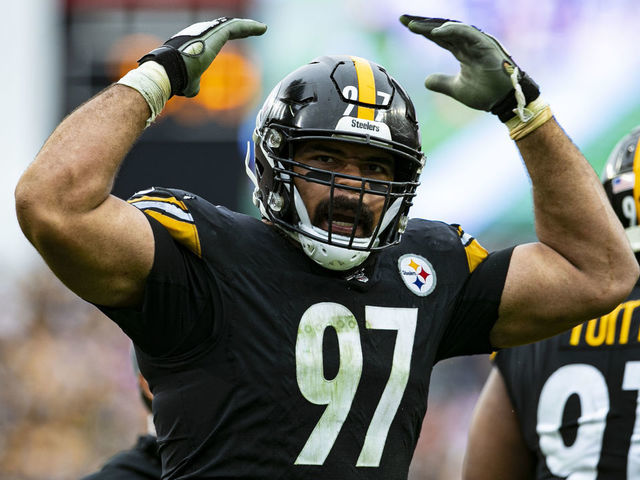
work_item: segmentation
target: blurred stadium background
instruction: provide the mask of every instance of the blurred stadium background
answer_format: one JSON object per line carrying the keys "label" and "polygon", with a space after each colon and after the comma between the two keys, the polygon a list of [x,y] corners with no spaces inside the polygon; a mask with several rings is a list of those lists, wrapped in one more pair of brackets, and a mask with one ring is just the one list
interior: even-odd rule
{"label": "blurred stadium background", "polygon": [[[187,24],[224,15],[254,18],[269,24],[264,37],[227,45],[203,81],[203,91],[195,100],[172,99],[155,127],[146,132],[127,158],[113,191],[122,198],[151,185],[178,186],[198,193],[212,201],[250,213],[249,189],[241,164],[258,106],[282,75],[319,55],[347,53],[365,57],[384,65],[410,92],[418,110],[428,162],[412,215],[459,223],[491,250],[535,239],[529,185],[522,163],[504,128],[490,115],[469,109],[423,88],[424,76],[435,71],[454,73],[458,65],[447,52],[404,29],[396,19],[402,13],[461,19],[485,29],[506,44],[516,60],[540,85],[556,116],[599,173],[615,141],[640,121],[640,27],[640,3],[636,0],[287,0],[29,0],[5,3],[1,32],[5,51],[2,72],[4,114],[1,121],[3,163],[0,178],[0,247],[0,478],[9,480],[74,479],[97,468],[106,457],[131,445],[145,426],[145,417],[129,362],[127,338],[95,309],[65,290],[49,271],[19,231],[14,212],[13,191],[18,178],[62,116],[124,74],[139,57]],[[490,365],[486,355],[445,361],[435,368],[427,417],[411,470],[411,479],[446,480],[458,478],[470,413]]]}

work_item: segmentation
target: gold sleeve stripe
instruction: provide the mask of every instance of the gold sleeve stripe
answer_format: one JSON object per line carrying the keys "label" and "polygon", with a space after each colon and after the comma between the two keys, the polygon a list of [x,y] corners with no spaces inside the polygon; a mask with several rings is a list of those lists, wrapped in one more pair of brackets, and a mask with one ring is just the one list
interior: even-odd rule
{"label": "gold sleeve stripe", "polygon": [[[354,64],[358,81],[358,101],[364,103],[375,105],[376,103],[376,93],[374,75],[371,66],[367,60],[359,57],[351,56],[352,60]],[[357,117],[361,119],[374,120],[374,109],[372,108],[365,107],[358,105]]]}
{"label": "gold sleeve stripe", "polygon": [[202,256],[200,240],[195,224],[178,220],[151,209],[144,209],[143,211],[147,214],[160,222],[169,232],[173,238],[194,253],[200,257]]}
{"label": "gold sleeve stripe", "polygon": [[157,197],[144,195],[140,197],[135,197],[127,201],[130,203],[135,203],[143,201],[159,202],[171,204],[175,205],[185,211],[188,211],[188,209],[184,203],[174,197]]}
{"label": "gold sleeve stripe", "polygon": [[473,272],[478,265],[488,256],[488,251],[483,247],[474,239],[464,248],[466,253],[470,272]]}
{"label": "gold sleeve stripe", "polygon": [[640,182],[637,180],[640,180],[640,137],[635,149],[633,164],[633,170],[635,178],[633,190],[633,194],[635,202],[636,210],[636,215],[637,219],[640,219]]}
{"label": "gold sleeve stripe", "polygon": [[460,237],[460,241],[464,246],[470,272],[473,272],[478,265],[488,256],[488,251],[477,242],[477,240],[463,231],[461,226],[457,226]]}
{"label": "gold sleeve stripe", "polygon": [[201,247],[198,232],[193,219],[185,203],[173,196],[158,196],[140,194],[128,200],[129,203],[159,221],[168,231],[173,238],[194,253],[200,257],[202,256]]}
{"label": "gold sleeve stripe", "polygon": [[169,202],[161,202],[153,200],[134,200],[129,202],[141,210],[148,210],[148,209],[162,212],[178,220],[194,223],[191,215],[184,205],[184,210],[180,205]]}

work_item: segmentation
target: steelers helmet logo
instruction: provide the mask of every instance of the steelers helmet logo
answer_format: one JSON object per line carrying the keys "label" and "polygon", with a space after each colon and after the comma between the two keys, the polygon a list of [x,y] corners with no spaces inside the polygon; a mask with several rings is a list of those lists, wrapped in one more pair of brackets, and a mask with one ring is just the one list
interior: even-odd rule
{"label": "steelers helmet logo", "polygon": [[424,258],[418,255],[412,254],[405,254],[398,259],[398,266],[400,275],[407,288],[413,293],[419,296],[425,296],[431,293],[434,289],[436,285],[436,276],[435,271],[430,263]]}

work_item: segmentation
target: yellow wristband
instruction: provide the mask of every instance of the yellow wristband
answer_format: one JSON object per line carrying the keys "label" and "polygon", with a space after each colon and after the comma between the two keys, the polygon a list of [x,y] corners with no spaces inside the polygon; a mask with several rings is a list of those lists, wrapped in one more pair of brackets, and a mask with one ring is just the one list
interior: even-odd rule
{"label": "yellow wristband", "polygon": [[516,115],[505,123],[509,130],[510,136],[514,141],[520,140],[534,131],[553,117],[550,107],[539,97],[531,102],[525,107],[526,117],[526,121],[523,121],[520,115]]}

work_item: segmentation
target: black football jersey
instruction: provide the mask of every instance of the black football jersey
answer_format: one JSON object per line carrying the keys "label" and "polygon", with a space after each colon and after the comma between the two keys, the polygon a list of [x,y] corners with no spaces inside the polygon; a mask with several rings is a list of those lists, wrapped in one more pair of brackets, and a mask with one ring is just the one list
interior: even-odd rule
{"label": "black football jersey", "polygon": [[212,205],[198,197],[179,190],[157,189],[132,196],[130,202],[145,212],[153,228],[156,245],[154,265],[148,278],[142,310],[102,308],[133,339],[140,368],[154,393],[153,412],[165,479],[249,478],[254,479],[405,479],[426,411],[430,372],[438,360],[454,356],[490,352],[489,334],[496,317],[512,249],[490,254],[458,226],[423,220],[411,220],[401,243],[372,255],[361,267],[349,272],[332,272],[312,262],[292,240],[265,222]]}
{"label": "black football jersey", "polygon": [[156,441],[155,435],[145,435],[139,437],[135,446],[129,450],[122,451],[110,458],[99,471],[84,477],[79,480],[160,480],[161,476],[161,464]]}
{"label": "black football jersey", "polygon": [[637,284],[628,299],[609,314],[577,326],[565,333],[536,343],[504,350],[497,353],[495,362],[503,376],[518,417],[526,444],[536,458],[536,479],[640,480],[640,332],[640,288]]}

